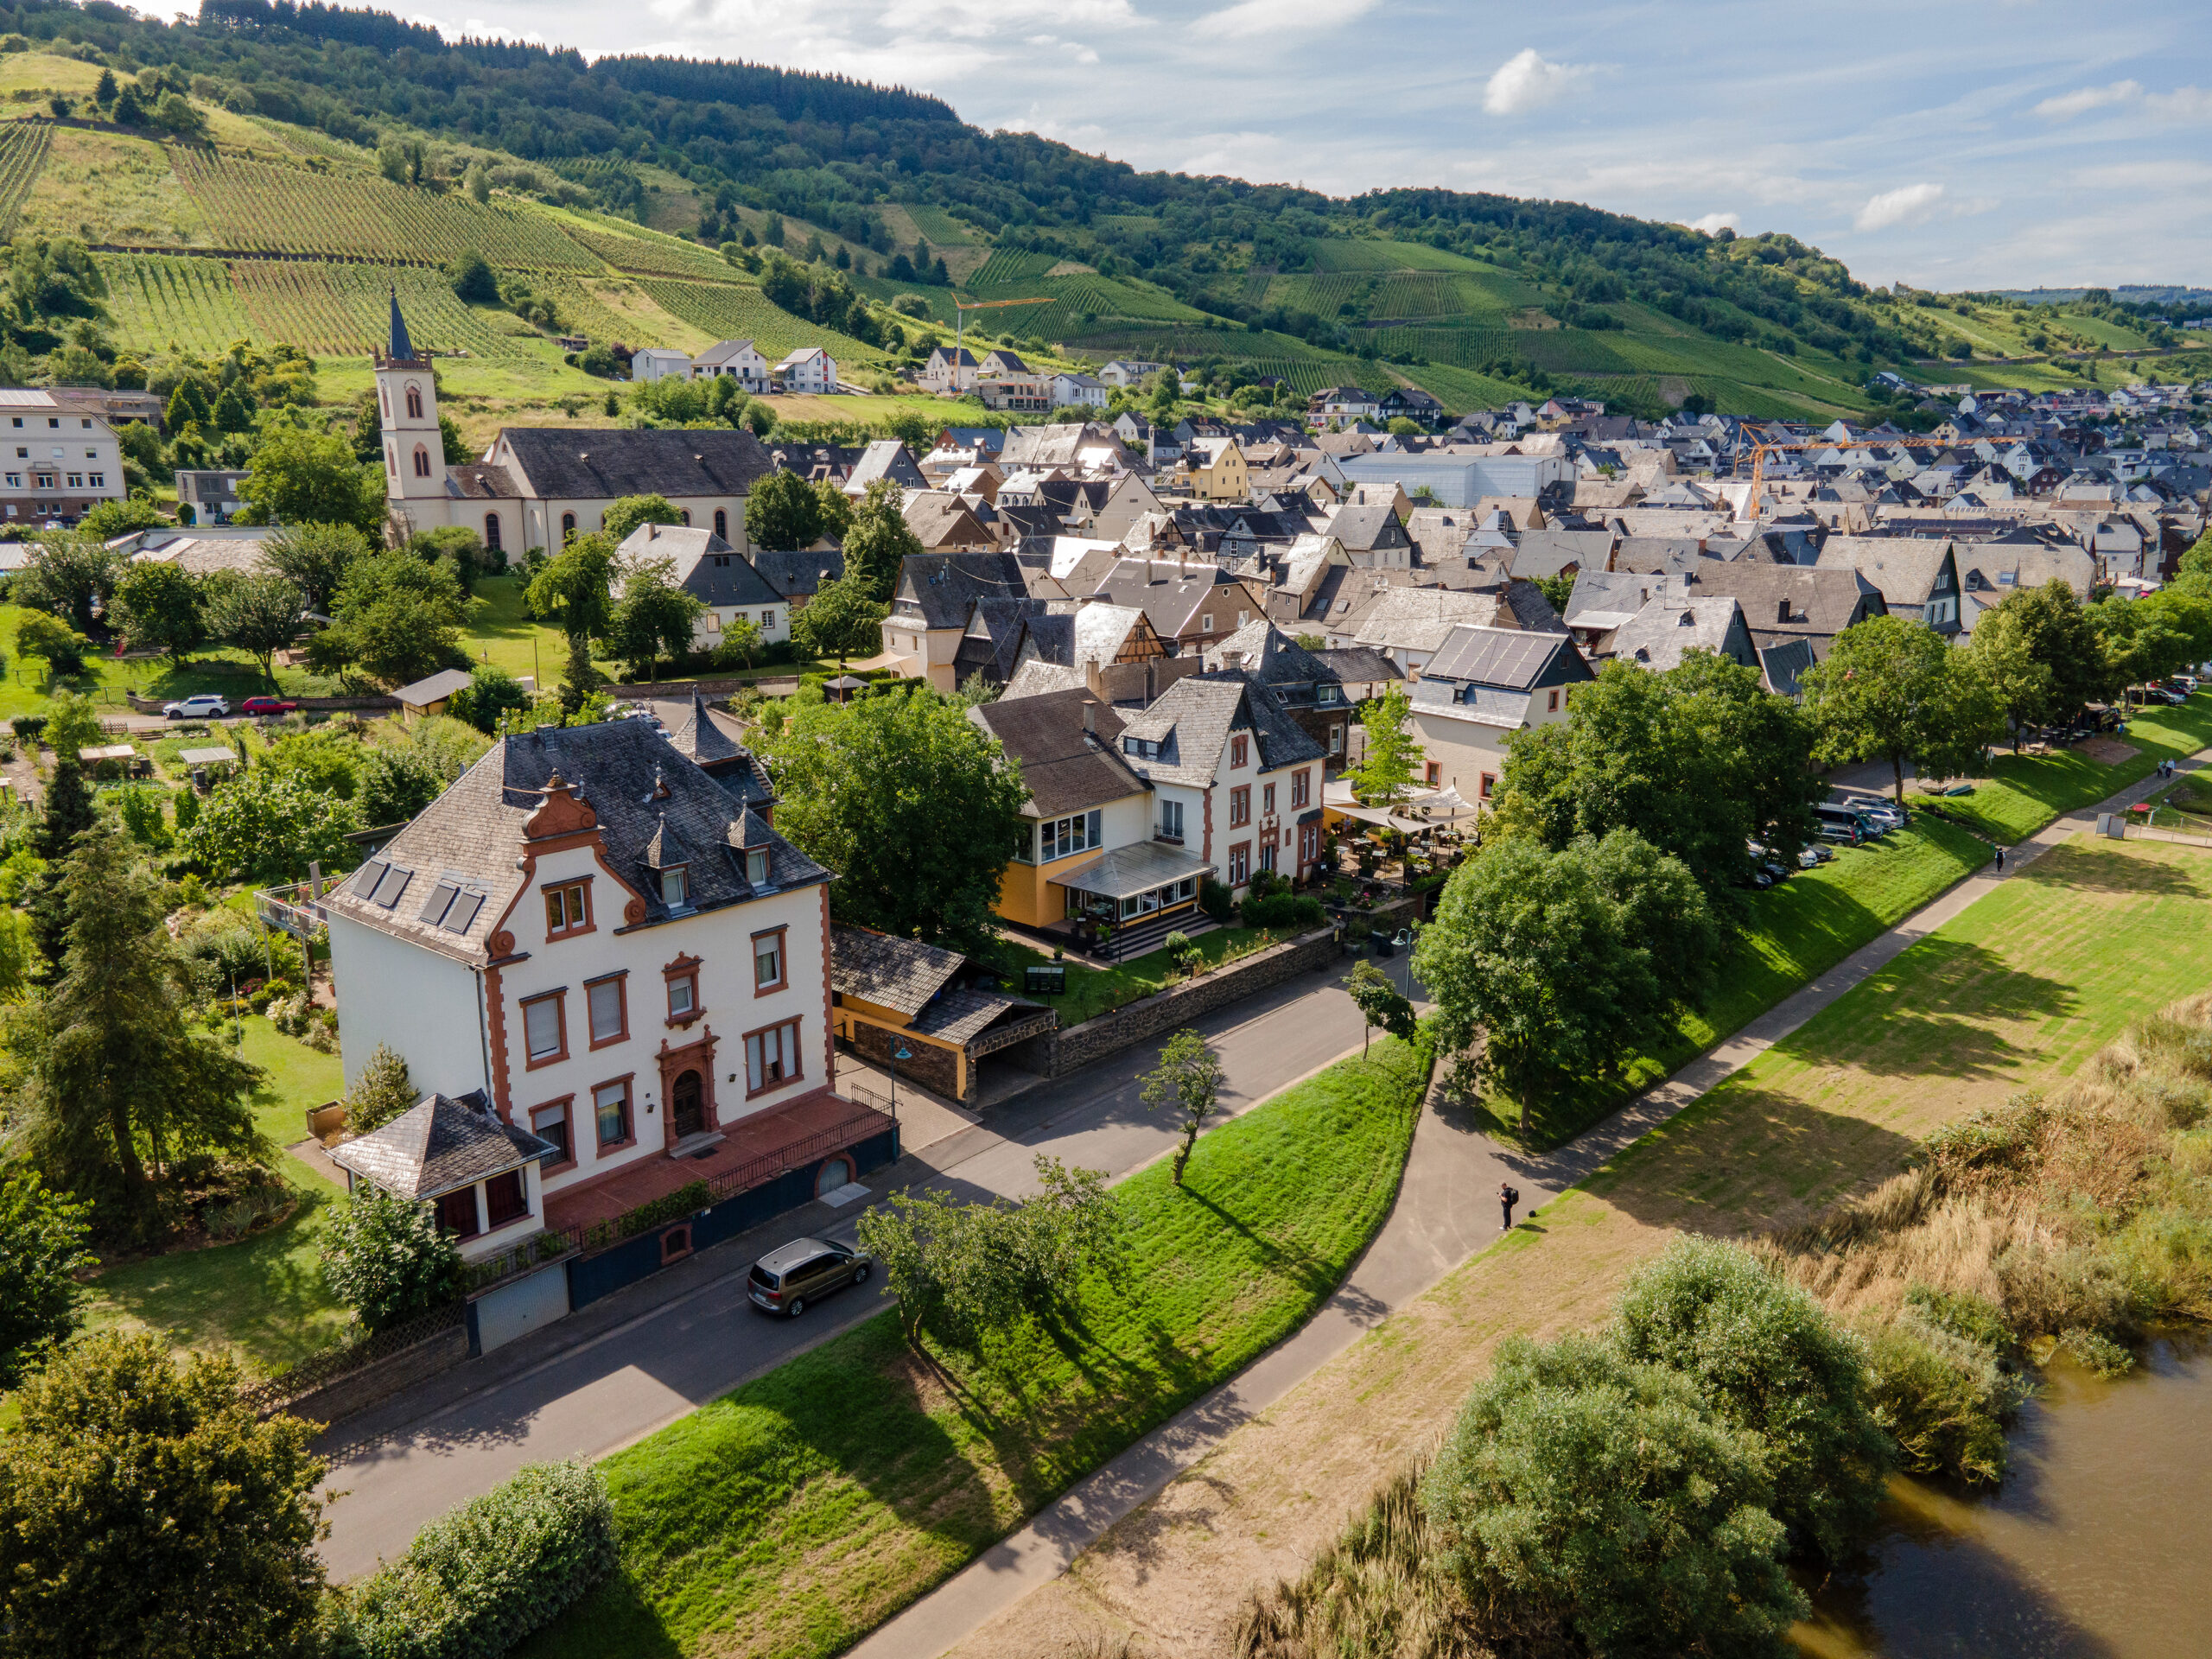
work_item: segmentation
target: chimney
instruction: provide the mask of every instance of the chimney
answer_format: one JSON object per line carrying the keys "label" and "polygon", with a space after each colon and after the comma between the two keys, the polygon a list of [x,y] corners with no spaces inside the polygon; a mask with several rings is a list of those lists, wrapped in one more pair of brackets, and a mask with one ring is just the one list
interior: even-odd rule
{"label": "chimney", "polygon": [[[1088,739],[1095,740],[1096,735],[1096,713],[1097,704],[1087,697],[1082,704],[1082,715],[1084,729]],[[1095,658],[1086,664],[1086,676],[1094,691],[1096,687],[1097,670]]]}
{"label": "chimney", "polygon": [[1778,601],[1778,622],[1785,624],[1790,620],[1791,607],[1789,600],[1785,597]]}

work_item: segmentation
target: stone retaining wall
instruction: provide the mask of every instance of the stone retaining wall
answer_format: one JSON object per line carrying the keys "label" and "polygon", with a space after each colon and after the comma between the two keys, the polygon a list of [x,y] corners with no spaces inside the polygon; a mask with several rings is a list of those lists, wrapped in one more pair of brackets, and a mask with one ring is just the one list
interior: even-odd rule
{"label": "stone retaining wall", "polygon": [[1173,1031],[1210,1012],[1306,972],[1325,968],[1342,954],[1333,926],[1313,931],[1109,1014],[1033,1041],[1051,1041],[1049,1076],[1065,1076],[1111,1054]]}

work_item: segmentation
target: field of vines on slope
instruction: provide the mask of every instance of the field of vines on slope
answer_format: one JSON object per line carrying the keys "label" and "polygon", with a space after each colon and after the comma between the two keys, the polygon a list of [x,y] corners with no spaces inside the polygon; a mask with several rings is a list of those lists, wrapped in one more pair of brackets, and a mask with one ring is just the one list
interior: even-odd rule
{"label": "field of vines on slope", "polygon": [[882,350],[796,317],[771,303],[757,288],[730,283],[713,283],[639,277],[637,283],[664,311],[709,334],[715,340],[750,338],[772,364],[793,349],[808,346],[823,346],[848,372],[861,362],[882,360]]}
{"label": "field of vines on slope", "polygon": [[498,265],[530,269],[591,270],[600,263],[543,214],[499,202],[480,206],[466,196],[401,187],[379,178],[316,173],[302,168],[226,157],[178,148],[170,151],[175,171],[207,219],[210,239],[220,248],[257,253],[287,253],[416,264],[442,264],[474,251]]}
{"label": "field of vines on slope", "polygon": [[18,214],[46,158],[52,130],[43,123],[21,122],[10,124],[0,136],[0,239],[12,236]]}
{"label": "field of vines on slope", "polygon": [[108,284],[107,302],[118,344],[129,348],[162,353],[173,346],[203,357],[220,354],[236,340],[255,338],[260,331],[245,308],[223,261],[202,257],[143,254],[102,254],[96,257]]}
{"label": "field of vines on slope", "polygon": [[[581,214],[563,214],[559,228],[607,264],[626,274],[690,278],[700,281],[728,281],[734,273],[718,253],[693,244],[647,232],[634,235],[614,228],[612,220],[586,221]],[[496,256],[487,255],[496,263],[506,263]]]}

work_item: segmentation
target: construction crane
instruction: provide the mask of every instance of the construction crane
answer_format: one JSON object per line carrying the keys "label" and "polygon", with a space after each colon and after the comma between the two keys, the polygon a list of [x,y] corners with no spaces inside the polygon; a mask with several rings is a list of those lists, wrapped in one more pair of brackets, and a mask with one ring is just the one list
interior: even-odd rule
{"label": "construction crane", "polygon": [[[1779,442],[1758,442],[1747,446],[1752,459],[1751,488],[1748,501],[1749,517],[1755,519],[1761,514],[1765,460],[1768,454],[1791,451],[1838,449],[1880,446],[1955,448],[1958,440],[1907,435],[1883,435],[1842,441],[1827,439]],[[1739,473],[1743,461],[1744,450],[1739,448],[1735,464]]]}
{"label": "construction crane", "polygon": [[1054,302],[1055,296],[1041,296],[1034,298],[1014,299],[991,302],[963,302],[953,298],[957,316],[956,350],[963,349],[964,339],[964,316],[968,311]]}

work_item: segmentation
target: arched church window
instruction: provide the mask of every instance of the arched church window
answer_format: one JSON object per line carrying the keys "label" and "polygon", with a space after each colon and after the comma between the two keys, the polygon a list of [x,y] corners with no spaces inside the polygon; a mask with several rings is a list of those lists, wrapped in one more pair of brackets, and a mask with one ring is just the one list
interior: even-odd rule
{"label": "arched church window", "polygon": [[564,545],[573,539],[576,531],[576,518],[573,512],[564,512],[562,516],[562,523],[563,541]]}
{"label": "arched church window", "polygon": [[423,416],[423,406],[419,387],[410,385],[406,389],[405,397],[408,416],[410,420],[421,420]]}
{"label": "arched church window", "polygon": [[728,532],[726,510],[716,509],[714,515],[713,532],[717,538],[727,539]]}
{"label": "arched church window", "polygon": [[501,525],[499,516],[497,512],[488,512],[486,516],[484,541],[487,550],[497,551],[502,550],[503,545]]}
{"label": "arched church window", "polygon": [[430,457],[426,448],[418,444],[414,449],[414,473],[416,477],[428,479],[431,474]]}

